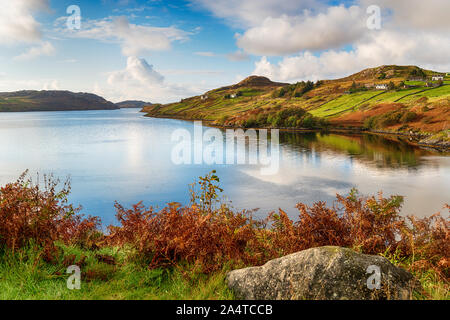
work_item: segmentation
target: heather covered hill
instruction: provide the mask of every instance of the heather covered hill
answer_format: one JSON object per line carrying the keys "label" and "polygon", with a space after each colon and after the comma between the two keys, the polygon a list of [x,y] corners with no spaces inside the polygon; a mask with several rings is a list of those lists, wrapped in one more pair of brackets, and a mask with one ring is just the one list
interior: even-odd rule
{"label": "heather covered hill", "polygon": [[329,80],[339,82],[346,81],[362,81],[366,80],[383,79],[407,79],[412,76],[418,76],[423,73],[426,76],[431,76],[437,72],[420,68],[416,66],[403,66],[389,65],[379,66],[380,67],[370,68],[366,69],[354,74],[347,77],[335,80]]}
{"label": "heather covered hill", "polygon": [[256,76],[250,76],[248,77],[232,87],[232,88],[251,87],[263,87],[272,88],[289,85],[287,84],[289,83],[284,83],[274,82],[267,78],[268,77]]}
{"label": "heather covered hill", "polygon": [[179,102],[160,106],[151,106],[143,108],[148,116],[208,120],[220,125],[243,127],[307,128],[307,129],[328,127],[357,129],[400,133],[433,135],[438,134],[437,139],[449,143],[448,133],[450,128],[450,76],[446,73],[427,70],[414,66],[400,66],[390,65],[367,69],[344,78],[331,80],[311,81],[304,81],[291,84],[273,82],[267,78],[252,76],[237,84],[210,91],[202,95],[185,99]]}
{"label": "heather covered hill", "polygon": [[0,93],[0,112],[14,112],[37,111],[64,111],[87,110],[107,110],[120,109],[117,105],[97,95],[89,93],[76,93],[68,91],[45,91],[23,90],[25,91],[9,92]]}

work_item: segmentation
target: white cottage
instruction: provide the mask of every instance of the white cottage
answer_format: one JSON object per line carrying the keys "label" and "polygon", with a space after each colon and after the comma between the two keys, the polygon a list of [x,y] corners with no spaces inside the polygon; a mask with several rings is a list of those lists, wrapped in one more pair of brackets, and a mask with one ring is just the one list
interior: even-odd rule
{"label": "white cottage", "polygon": [[375,87],[376,90],[386,90],[388,89],[388,85],[386,84],[376,84]]}
{"label": "white cottage", "polygon": [[442,75],[433,75],[432,77],[432,81],[442,81],[444,80],[444,76]]}

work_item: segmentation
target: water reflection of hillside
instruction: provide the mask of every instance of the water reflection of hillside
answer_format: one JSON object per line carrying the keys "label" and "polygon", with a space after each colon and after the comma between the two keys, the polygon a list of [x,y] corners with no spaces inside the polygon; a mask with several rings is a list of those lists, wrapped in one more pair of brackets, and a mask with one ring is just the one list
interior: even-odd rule
{"label": "water reflection of hillside", "polygon": [[426,160],[428,166],[438,167],[439,163],[425,158],[426,156],[438,155],[438,153],[413,146],[401,140],[389,139],[382,136],[366,134],[352,135],[347,135],[319,133],[290,133],[284,132],[280,134],[280,143],[295,152],[307,152],[311,150],[321,153],[332,153],[340,155],[345,155],[365,163],[365,164],[379,168],[391,168],[418,169]]}

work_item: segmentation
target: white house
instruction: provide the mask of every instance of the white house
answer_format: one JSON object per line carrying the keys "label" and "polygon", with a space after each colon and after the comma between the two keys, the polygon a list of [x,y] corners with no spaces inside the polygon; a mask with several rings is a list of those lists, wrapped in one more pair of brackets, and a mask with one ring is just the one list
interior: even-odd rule
{"label": "white house", "polygon": [[201,98],[201,100],[207,100],[208,99],[208,95],[204,94],[206,95],[202,95]]}
{"label": "white house", "polygon": [[442,75],[433,75],[432,77],[432,81],[442,81],[444,80],[444,76]]}
{"label": "white house", "polygon": [[236,93],[232,93],[230,96],[231,99],[233,99],[237,97],[237,94]]}
{"label": "white house", "polygon": [[375,87],[376,90],[386,90],[388,89],[388,85],[386,84],[376,84]]}

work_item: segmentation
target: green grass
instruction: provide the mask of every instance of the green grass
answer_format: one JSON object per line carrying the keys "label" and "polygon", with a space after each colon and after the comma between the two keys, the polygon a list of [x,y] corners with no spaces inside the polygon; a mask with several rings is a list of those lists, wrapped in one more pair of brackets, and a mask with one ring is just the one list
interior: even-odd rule
{"label": "green grass", "polygon": [[422,294],[416,293],[414,298],[417,300],[450,300],[450,295],[448,289],[448,285],[438,280],[438,276],[435,272],[430,270],[416,275],[417,279],[421,284],[426,294]]}
{"label": "green grass", "polygon": [[385,92],[382,96],[377,97],[371,101],[371,104],[386,103],[390,103],[398,101],[411,94],[413,94],[421,91],[425,89],[423,88],[419,88],[415,89],[408,89],[396,91],[389,91]]}
{"label": "green grass", "polygon": [[425,86],[426,82],[422,81],[405,81],[406,86],[407,85],[416,86]]}
{"label": "green grass", "polygon": [[[450,300],[449,284],[444,282],[440,280],[438,274],[433,270],[426,270],[421,272],[412,272],[412,273],[416,279],[421,285],[423,289],[423,292],[417,292],[417,291],[413,293],[413,300]],[[401,268],[406,268],[412,264],[411,259],[399,259],[396,254],[380,254],[389,260],[393,264]]]}
{"label": "green grass", "polygon": [[352,94],[343,95],[323,105],[319,108],[309,111],[313,116],[320,117],[329,117],[344,113],[344,112],[351,111],[355,110],[355,108],[366,101],[382,93],[383,92],[377,91],[369,91],[367,92],[360,92]]}
{"label": "green grass", "polygon": [[[130,251],[124,249],[110,248],[101,249],[98,253],[105,254],[115,257],[117,264],[113,266],[97,261],[94,252],[73,247],[60,246],[65,255],[76,255],[76,262],[86,255],[86,264],[81,268],[82,274],[91,271],[95,271],[97,275],[103,275],[108,279],[94,278],[88,280],[82,277],[80,290],[68,290],[67,285],[67,280],[70,275],[65,272],[66,268],[60,260],[58,264],[50,264],[43,262],[40,255],[41,251],[32,247],[13,253],[0,252],[0,300],[231,300],[235,298],[232,292],[228,289],[225,281],[227,270],[223,270],[217,273],[206,275],[196,272],[192,266],[184,266],[182,271],[175,269],[163,269],[149,270],[144,262],[136,261]],[[414,274],[424,289],[424,293],[415,293],[414,299],[423,300],[450,300],[448,285],[439,280],[438,275],[431,270]],[[407,267],[409,262],[396,259],[394,255],[387,258],[394,264],[401,267]]]}
{"label": "green grass", "polygon": [[262,91],[250,88],[247,88],[239,90],[241,93],[243,97],[248,97],[257,96],[263,93],[262,92]]}
{"label": "green grass", "polygon": [[[75,254],[78,262],[83,255],[87,257],[86,264],[80,271],[84,272],[93,271],[98,275],[98,279],[81,279],[81,290],[68,290],[67,285],[67,280],[70,275],[66,273],[66,268],[61,262],[55,265],[46,263],[39,259],[39,250],[31,248],[15,254],[7,253],[0,253],[0,300],[26,300],[30,299],[43,300],[107,300],[111,299],[118,300],[200,300],[217,299],[226,300],[233,299],[233,294],[227,287],[225,283],[226,270],[208,276],[194,272],[187,272],[188,276],[177,270],[162,269],[152,270],[148,269],[144,263],[130,260],[128,252],[112,248],[101,249],[101,253],[116,257],[117,265],[113,266],[97,261],[93,252],[70,247],[62,247],[66,255]],[[187,271],[193,268],[187,267]]]}
{"label": "green grass", "polygon": [[436,88],[431,88],[423,92],[409,96],[401,100],[403,102],[409,102],[414,101],[423,97],[427,97],[428,98],[432,101],[434,100],[438,100],[443,98],[450,97],[450,85],[446,85]]}
{"label": "green grass", "polygon": [[435,98],[442,98],[450,96],[450,86],[445,85],[439,88],[418,88],[395,91],[383,91],[385,92],[375,91],[360,92],[352,94],[343,95],[325,104],[318,108],[309,111],[313,116],[322,117],[331,117],[343,114],[344,113],[358,110],[363,105],[367,103],[370,105],[374,105],[382,103],[405,102],[418,99],[422,97]]}

